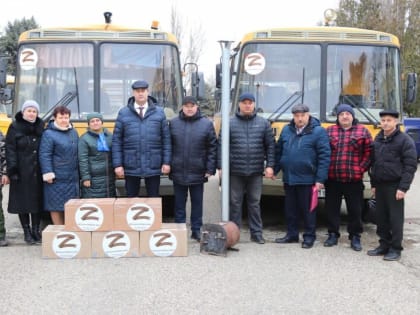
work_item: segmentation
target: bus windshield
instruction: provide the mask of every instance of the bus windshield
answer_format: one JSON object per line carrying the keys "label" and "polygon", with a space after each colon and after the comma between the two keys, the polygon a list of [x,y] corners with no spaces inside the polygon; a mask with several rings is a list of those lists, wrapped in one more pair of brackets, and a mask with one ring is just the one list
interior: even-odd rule
{"label": "bus windshield", "polygon": [[400,100],[401,100],[400,91],[398,69],[399,65],[398,60],[398,51],[396,48],[372,46],[338,45],[329,45],[327,56],[327,113],[326,117],[327,121],[336,121],[335,109],[338,103],[346,103],[356,108],[355,113],[359,121],[363,123],[367,123],[374,119],[379,119],[379,112],[385,108],[398,111],[401,107]]}
{"label": "bus windshield", "polygon": [[251,92],[255,94],[256,98],[257,113],[267,118],[271,118],[275,112],[276,119],[287,119],[291,118],[289,109],[295,103],[304,101],[310,106],[312,114],[319,117],[320,91],[320,84],[321,68],[320,64],[321,56],[321,46],[316,44],[312,45],[272,43],[262,43],[256,44],[252,43],[245,46],[242,53],[243,62],[239,63],[238,88],[236,97],[244,92]]}
{"label": "bus windshield", "polygon": [[84,120],[89,112],[96,111],[101,112],[106,120],[112,120],[116,118],[119,109],[127,104],[127,100],[131,95],[131,83],[141,79],[149,82],[149,95],[155,97],[160,105],[166,107],[170,113],[176,112],[178,105],[178,99],[182,92],[182,86],[177,48],[171,45],[139,43],[108,43],[104,42],[99,44],[87,42],[79,43],[45,43],[22,44],[19,48],[18,74],[16,79],[18,88],[16,104],[21,104],[28,99],[33,99],[39,102],[42,118],[55,104],[64,103],[72,110],[72,120]]}
{"label": "bus windshield", "polygon": [[335,110],[338,104],[346,103],[354,107],[357,119],[363,123],[377,124],[379,119],[379,111],[385,108],[399,111],[401,104],[399,77],[398,48],[379,46],[300,43],[263,42],[245,44],[239,57],[238,72],[234,82],[238,85],[232,98],[235,104],[239,95],[244,92],[251,92],[255,94],[256,100],[257,113],[270,120],[290,120],[292,116],[290,109],[295,103],[304,103],[308,105],[312,116],[316,117],[325,122],[334,122],[336,118]]}

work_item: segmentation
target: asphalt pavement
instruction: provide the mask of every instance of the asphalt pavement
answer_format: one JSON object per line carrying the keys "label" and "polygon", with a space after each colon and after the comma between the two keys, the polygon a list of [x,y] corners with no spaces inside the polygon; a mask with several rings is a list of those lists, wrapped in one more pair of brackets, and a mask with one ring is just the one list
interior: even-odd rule
{"label": "asphalt pavement", "polygon": [[[6,215],[9,242],[10,246],[0,249],[0,275],[1,291],[0,308],[3,314],[319,314],[419,314],[420,306],[420,213],[417,208],[420,201],[420,173],[407,196],[404,250],[400,262],[386,262],[380,257],[371,257],[366,254],[367,250],[377,246],[374,224],[366,224],[362,239],[363,251],[357,252],[350,249],[344,225],[338,246],[330,248],[323,247],[322,243],[326,238],[326,228],[320,225],[317,234],[318,239],[312,249],[302,249],[300,244],[279,245],[273,242],[276,237],[284,234],[284,226],[271,226],[263,231],[268,243],[262,245],[252,243],[246,226],[241,229],[241,240],[235,247],[240,251],[229,251],[227,257],[213,256],[200,253],[200,246],[196,241],[188,240],[188,257],[172,257],[77,259],[41,259],[41,246],[23,244],[23,236],[16,215]],[[220,195],[217,178],[212,178],[206,186],[204,223],[220,222]]]}

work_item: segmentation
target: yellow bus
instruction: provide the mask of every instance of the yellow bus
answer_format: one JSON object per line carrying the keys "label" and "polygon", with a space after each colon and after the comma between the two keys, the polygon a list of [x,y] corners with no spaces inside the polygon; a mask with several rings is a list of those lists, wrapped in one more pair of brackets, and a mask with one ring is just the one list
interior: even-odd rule
{"label": "yellow bus", "polygon": [[[270,121],[277,139],[283,126],[292,119],[291,108],[294,104],[304,103],[309,106],[311,115],[319,119],[325,127],[336,122],[337,117],[335,112],[337,105],[343,102],[351,105],[354,109],[357,119],[369,129],[374,137],[379,130],[379,112],[384,109],[394,109],[402,114],[402,94],[399,43],[398,38],[393,35],[381,32],[354,28],[332,27],[308,27],[304,28],[277,28],[260,30],[246,34],[241,41],[233,50],[230,67],[231,101],[231,116],[237,110],[239,94],[249,91],[255,95],[257,113]],[[264,179],[263,195],[284,195],[281,175],[276,181]],[[370,198],[370,185],[366,182],[365,199]],[[220,70],[220,65],[215,71]]]}
{"label": "yellow bus", "polygon": [[[10,113],[12,119],[25,100],[34,99],[40,104],[40,115],[46,122],[50,117],[53,109],[57,104],[65,105],[72,110],[71,119],[80,134],[86,131],[86,114],[95,111],[103,114],[105,127],[112,130],[120,108],[126,105],[131,93],[131,84],[137,80],[145,80],[149,82],[149,94],[157,99],[158,104],[163,107],[169,119],[177,113],[184,94],[183,80],[180,62],[180,54],[176,38],[173,34],[159,30],[155,27],[148,29],[129,28],[115,25],[106,20],[104,24],[80,27],[43,28],[30,30],[21,34],[18,41],[17,62],[15,81],[15,95]],[[161,195],[172,194],[172,183],[164,176],[161,185]],[[9,122],[2,123],[6,130]]]}

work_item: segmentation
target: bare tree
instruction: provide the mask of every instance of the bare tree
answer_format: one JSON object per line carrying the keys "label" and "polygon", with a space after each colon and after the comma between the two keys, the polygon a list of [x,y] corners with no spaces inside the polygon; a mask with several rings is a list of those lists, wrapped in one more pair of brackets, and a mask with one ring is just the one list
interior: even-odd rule
{"label": "bare tree", "polygon": [[187,93],[190,92],[191,73],[198,71],[197,67],[204,48],[206,35],[202,24],[196,20],[192,21],[185,18],[180,14],[176,5],[172,5],[171,10],[171,32],[177,37],[181,54],[181,61],[185,70],[184,84],[187,89]]}

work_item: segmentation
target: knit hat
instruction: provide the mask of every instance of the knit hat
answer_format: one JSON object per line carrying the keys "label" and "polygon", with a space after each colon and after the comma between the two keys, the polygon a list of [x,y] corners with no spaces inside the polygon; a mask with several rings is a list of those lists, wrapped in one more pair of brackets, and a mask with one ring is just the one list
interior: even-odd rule
{"label": "knit hat", "polygon": [[103,117],[101,113],[96,112],[92,112],[92,113],[87,114],[87,121],[90,122],[90,120],[94,118],[98,118],[102,121],[103,121]]}
{"label": "knit hat", "polygon": [[25,109],[29,107],[35,108],[39,114],[40,110],[39,106],[37,102],[33,100],[28,100],[24,102],[22,106],[21,112],[24,112]]}
{"label": "knit hat", "polygon": [[342,104],[338,106],[336,111],[337,113],[337,117],[340,113],[345,112],[349,112],[353,117],[354,119],[355,115],[353,108],[350,105],[346,104]]}

